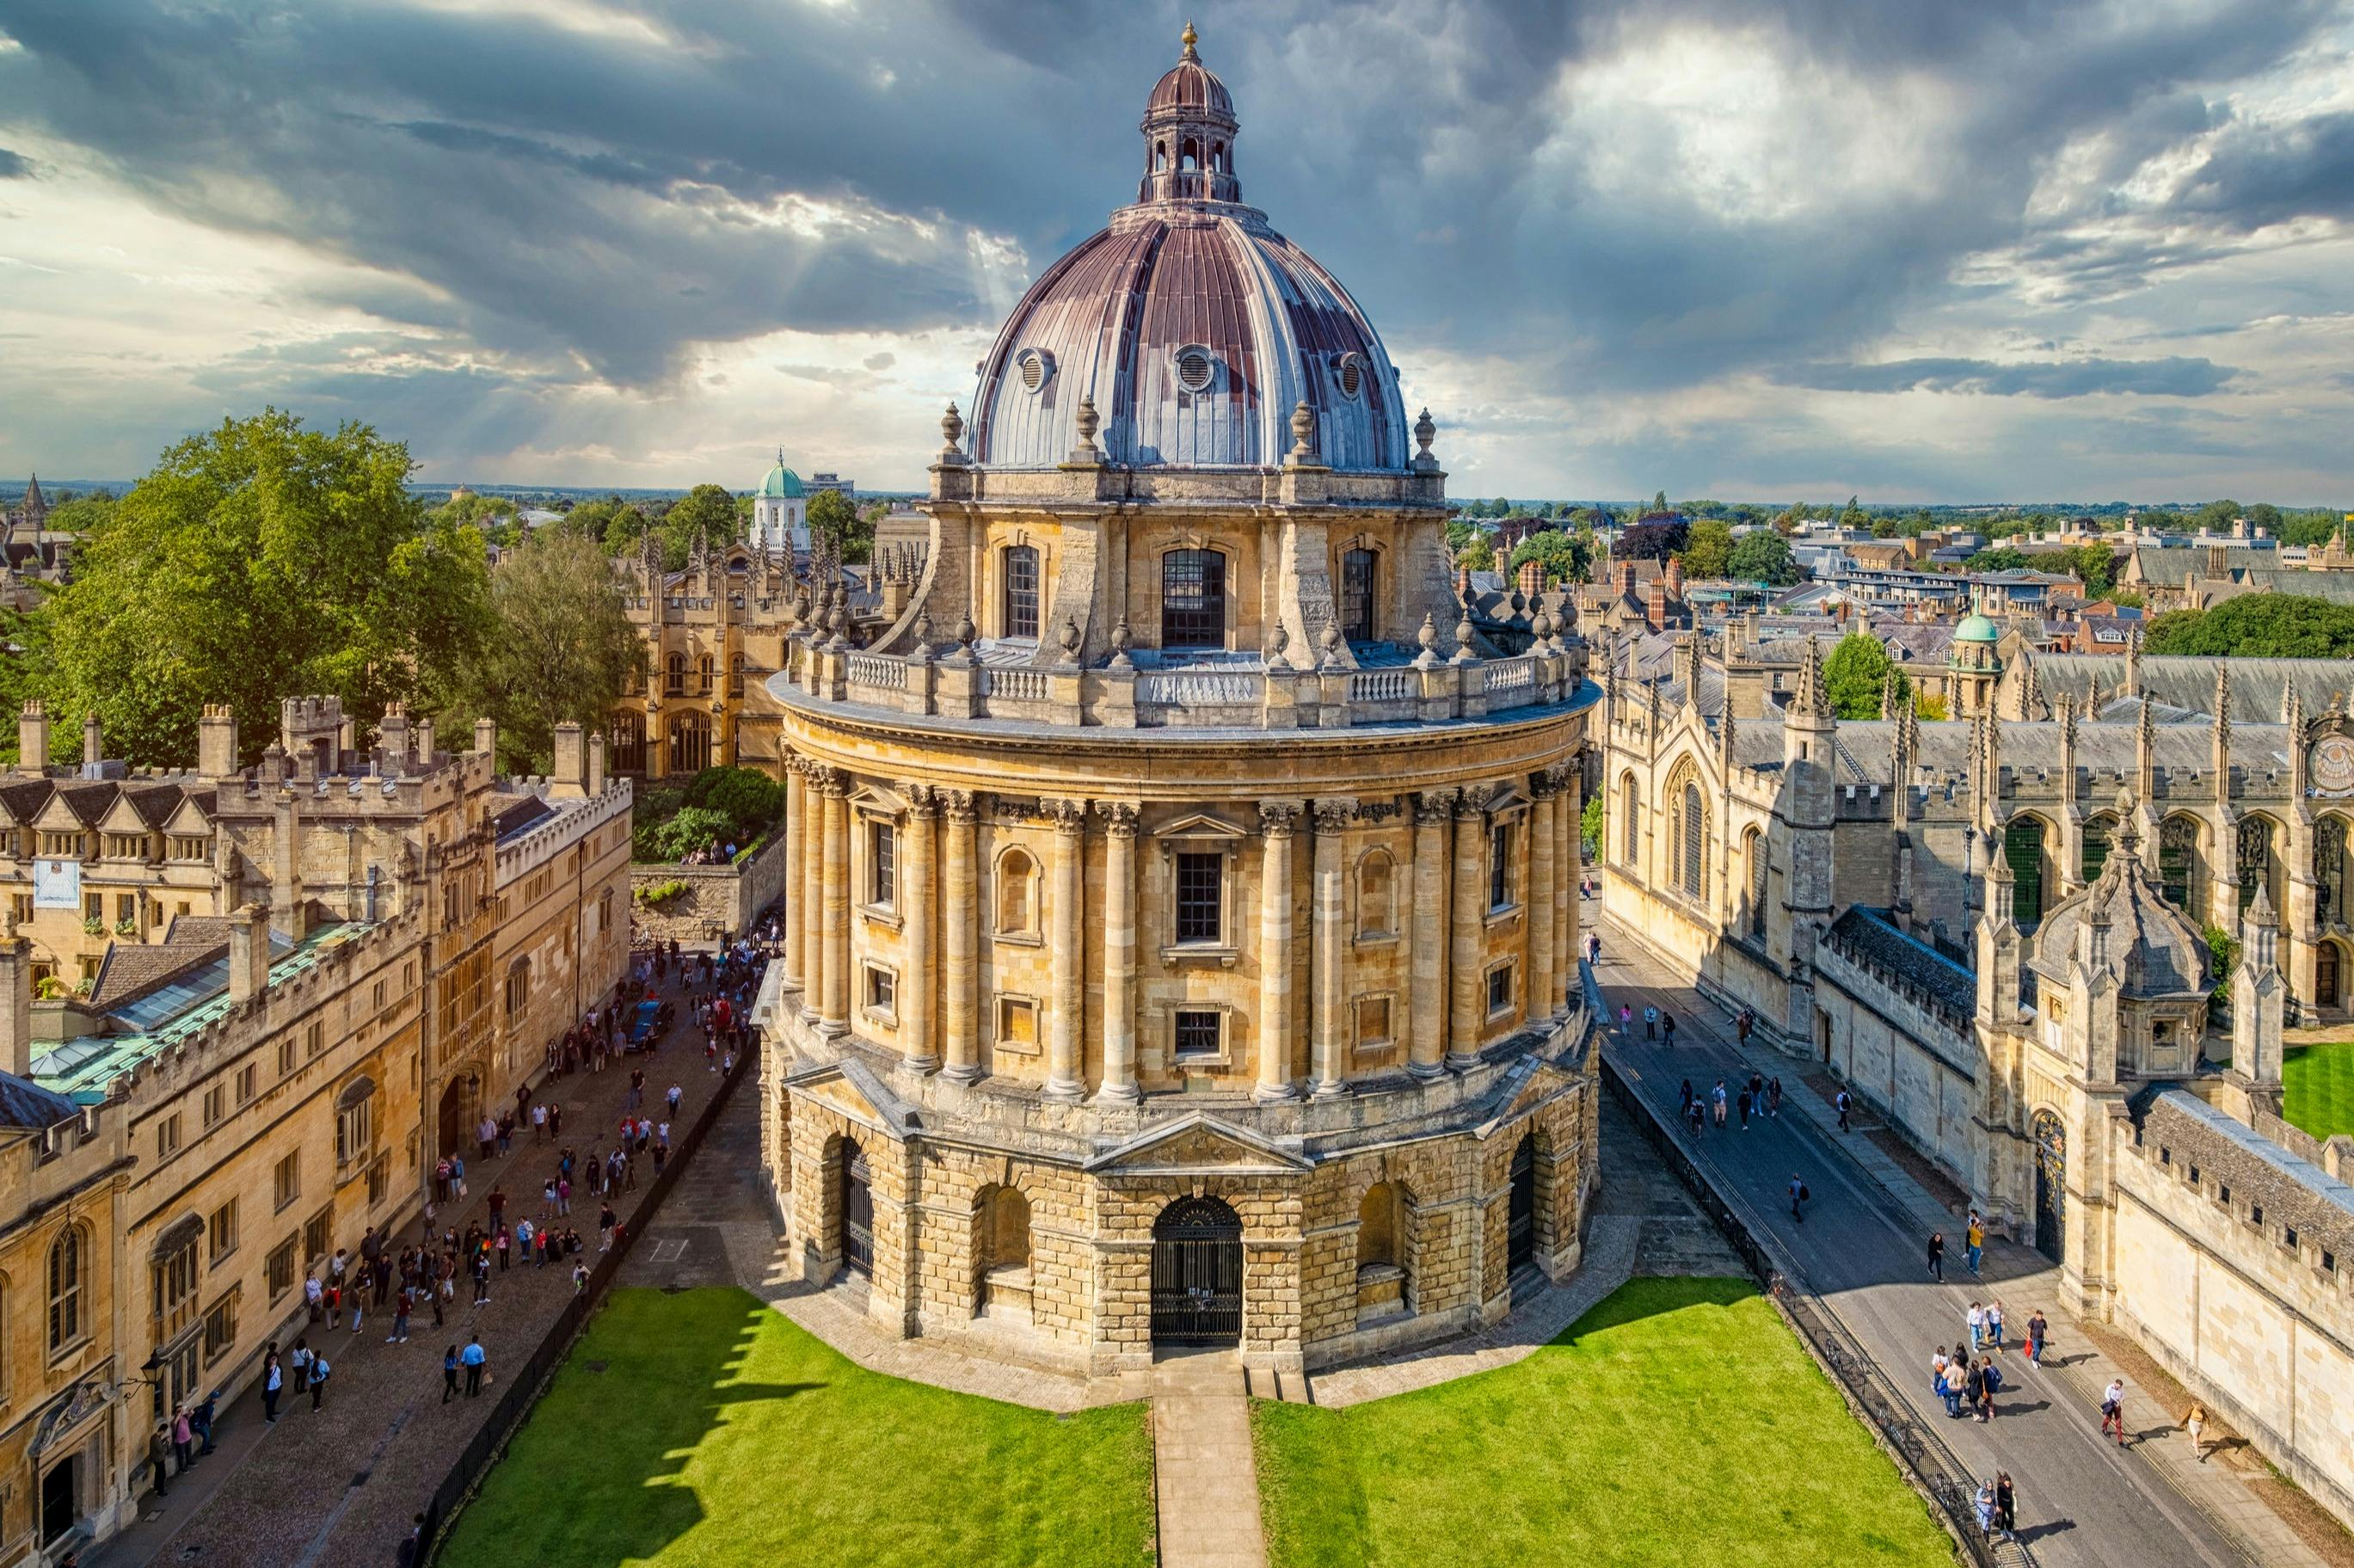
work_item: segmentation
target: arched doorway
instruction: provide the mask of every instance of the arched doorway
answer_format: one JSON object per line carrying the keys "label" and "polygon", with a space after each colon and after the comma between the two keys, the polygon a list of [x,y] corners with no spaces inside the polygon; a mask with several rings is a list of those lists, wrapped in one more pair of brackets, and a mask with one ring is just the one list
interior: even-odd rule
{"label": "arched doorway", "polygon": [[2062,1259],[2064,1230],[2065,1128],[2058,1117],[2050,1110],[2038,1111],[2032,1122],[2035,1165],[2035,1244],[2039,1251],[2056,1263]]}
{"label": "arched doorway", "polygon": [[1515,1150],[1511,1166],[1508,1226],[1508,1269],[1516,1269],[1531,1263],[1534,1256],[1536,1199],[1535,1179],[1536,1150],[1532,1133],[1524,1135]]}
{"label": "arched doorway", "polygon": [[1216,1346],[1239,1344],[1243,1266],[1242,1226],[1234,1210],[1218,1197],[1196,1196],[1179,1200],[1164,1210],[1155,1223],[1151,1277],[1152,1341],[1162,1346]]}
{"label": "arched doorway", "polygon": [[48,1471],[42,1480],[40,1509],[40,1539],[44,1546],[56,1542],[71,1531],[80,1517],[80,1455],[69,1454]]}
{"label": "arched doorway", "polygon": [[2334,941],[2326,939],[2317,944],[2316,954],[2316,988],[2315,1001],[2317,1006],[2335,1009],[2342,1006],[2341,957],[2339,946]]}
{"label": "arched doorway", "polygon": [[863,1277],[871,1277],[873,1267],[873,1206],[869,1169],[862,1149],[855,1143],[845,1139],[841,1151],[840,1256],[844,1266]]}
{"label": "arched doorway", "polygon": [[477,1080],[466,1074],[453,1077],[442,1093],[439,1104],[437,1124],[439,1154],[441,1158],[461,1157],[472,1148],[478,1118],[474,1107]]}

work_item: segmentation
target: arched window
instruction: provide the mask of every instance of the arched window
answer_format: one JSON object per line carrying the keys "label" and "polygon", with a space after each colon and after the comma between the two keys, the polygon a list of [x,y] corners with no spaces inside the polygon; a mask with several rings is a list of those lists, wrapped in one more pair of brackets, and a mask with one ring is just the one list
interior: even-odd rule
{"label": "arched window", "polygon": [[80,1340],[86,1331],[83,1311],[83,1235],[79,1226],[69,1226],[61,1233],[50,1249],[48,1263],[48,1346],[53,1353]]}
{"label": "arched window", "polygon": [[1394,861],[1386,850],[1376,849],[1366,854],[1359,865],[1357,935],[1361,938],[1383,937],[1395,934],[1394,898]]}
{"label": "arched window", "polygon": [[1155,143],[1153,148],[1153,171],[1157,173],[1165,171],[1168,164],[1168,152],[1165,141]]}
{"label": "arched window", "polygon": [[1762,936],[1765,932],[1769,868],[1768,855],[1765,837],[1758,832],[1753,829],[1745,835],[1744,851],[1750,884],[1750,930],[1753,935]]}
{"label": "arched window", "polygon": [[2022,932],[2031,932],[2039,927],[2044,904],[2044,882],[2042,854],[2044,838],[2043,826],[2039,819],[2030,816],[2016,819],[2005,827],[2003,851],[2013,876],[2013,919]]}
{"label": "arched window", "polygon": [[684,687],[686,665],[684,654],[673,652],[666,656],[665,666],[665,694],[671,695],[681,695],[684,694]]}
{"label": "arched window", "polygon": [[2159,838],[2159,875],[2163,891],[2168,899],[2195,921],[2204,921],[2206,877],[2200,855],[2200,827],[2195,819],[2177,815],[2162,821]]}
{"label": "arched window", "polygon": [[745,694],[746,685],[746,655],[739,652],[730,656],[729,691],[731,695],[739,697]]}
{"label": "arched window", "polygon": [[700,656],[698,663],[701,694],[708,694],[714,690],[714,660],[708,654]]}
{"label": "arched window", "polygon": [[2258,886],[2264,886],[2277,913],[2280,904],[2273,876],[2273,834],[2270,821],[2258,815],[2243,819],[2236,833],[2235,853],[2240,882],[2239,906],[2243,910],[2253,905]]}
{"label": "arched window", "polygon": [[2084,824],[2082,836],[2081,878],[2088,884],[2098,878],[2108,856],[2115,819],[2105,813],[2089,818]]}
{"label": "arched window", "polygon": [[1003,617],[1003,637],[1034,640],[1039,634],[1040,588],[1040,555],[1034,546],[1014,546],[1004,550]]}
{"label": "arched window", "polygon": [[1343,636],[1353,641],[1371,641],[1375,635],[1376,554],[1369,549],[1351,549],[1341,556],[1340,609]]}
{"label": "arched window", "polygon": [[1688,897],[1698,898],[1702,895],[1706,817],[1702,794],[1696,782],[1685,785],[1682,802],[1681,874],[1682,889]]}
{"label": "arched window", "polygon": [[1180,549],[1168,552],[1163,557],[1162,621],[1161,643],[1163,648],[1221,647],[1225,644],[1226,601],[1225,556],[1214,550]]}
{"label": "arched window", "polygon": [[1639,861],[1639,808],[1634,787],[1633,775],[1629,773],[1622,777],[1620,783],[1622,826],[1622,860],[1629,866],[1638,865]]}
{"label": "arched window", "polygon": [[1015,849],[1008,851],[998,862],[996,876],[995,928],[999,935],[1034,935],[1036,916],[1034,892],[1035,863],[1024,851]]}
{"label": "arched window", "polygon": [[1197,168],[1199,161],[1198,143],[1190,137],[1182,142],[1181,150],[1180,167],[1182,171],[1192,171]]}

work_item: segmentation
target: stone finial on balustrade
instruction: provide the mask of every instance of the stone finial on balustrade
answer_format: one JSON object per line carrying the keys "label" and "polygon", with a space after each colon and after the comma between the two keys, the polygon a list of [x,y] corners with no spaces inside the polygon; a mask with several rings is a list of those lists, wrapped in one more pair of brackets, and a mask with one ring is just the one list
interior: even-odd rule
{"label": "stone finial on balustrade", "polygon": [[1337,620],[1327,618],[1318,636],[1321,650],[1319,661],[1319,669],[1329,670],[1340,668],[1339,649],[1342,640]]}
{"label": "stone finial on balustrade", "polygon": [[965,426],[956,402],[951,401],[948,406],[940,423],[944,443],[938,461],[945,465],[960,465],[966,461],[960,447]]}
{"label": "stone finial on balustrade", "polygon": [[1468,605],[1463,609],[1455,630],[1456,650],[1451,662],[1457,663],[1469,663],[1477,661],[1478,656],[1474,649],[1475,631]]}
{"label": "stone finial on balustrade", "polygon": [[1057,641],[1063,653],[1063,662],[1066,665],[1075,664],[1077,661],[1082,640],[1082,634],[1074,618],[1067,618],[1058,635]]}
{"label": "stone finial on balustrade", "polygon": [[1117,620],[1111,635],[1112,657],[1109,662],[1112,669],[1129,670],[1134,667],[1130,652],[1133,643],[1132,631],[1127,618],[1123,615]]}
{"label": "stone finial on balustrade", "polygon": [[1438,662],[1436,651],[1438,635],[1433,612],[1426,611],[1423,622],[1416,634],[1419,651],[1413,662],[1416,668],[1427,669],[1435,667]]}
{"label": "stone finial on balustrade", "polygon": [[1278,621],[1273,625],[1263,659],[1266,668],[1270,672],[1289,668],[1287,654],[1288,637],[1287,629]]}
{"label": "stone finial on balustrade", "polygon": [[931,663],[935,657],[931,641],[933,628],[928,611],[919,607],[912,629],[914,642],[912,656],[917,663]]}

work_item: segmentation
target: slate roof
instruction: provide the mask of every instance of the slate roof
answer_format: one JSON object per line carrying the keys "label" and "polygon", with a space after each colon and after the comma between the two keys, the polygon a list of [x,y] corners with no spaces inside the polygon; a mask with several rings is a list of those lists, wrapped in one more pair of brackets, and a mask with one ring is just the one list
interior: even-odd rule
{"label": "slate roof", "polygon": [[1893,974],[1906,976],[1923,986],[1943,1008],[1967,1020],[1977,1009],[1976,975],[1927,945],[1902,931],[1880,911],[1852,905],[1835,920],[1829,933],[1833,941],[1853,948],[1872,964]]}
{"label": "slate roof", "polygon": [[[2308,720],[2328,708],[2334,695],[2354,688],[2354,667],[2342,660],[2232,658],[2228,661],[2232,683],[2232,715],[2235,727],[2243,723],[2277,723],[2282,719],[2285,689],[2294,681]],[[2203,715],[2212,707],[2217,669],[2227,661],[2217,657],[2143,655],[2139,663],[2140,689],[2160,703]],[[2081,711],[2096,681],[2104,693],[2115,692],[2125,679],[2125,666],[2115,655],[2037,653],[2029,654],[2043,700],[2053,705],[2063,692],[2075,698]]]}
{"label": "slate roof", "polygon": [[71,1099],[55,1093],[28,1079],[0,1071],[0,1127],[37,1130],[74,1118],[80,1115],[80,1108]]}

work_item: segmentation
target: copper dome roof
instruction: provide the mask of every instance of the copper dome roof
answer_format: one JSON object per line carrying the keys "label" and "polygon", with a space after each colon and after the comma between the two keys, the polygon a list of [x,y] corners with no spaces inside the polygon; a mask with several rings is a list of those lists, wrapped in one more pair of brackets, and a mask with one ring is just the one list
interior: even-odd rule
{"label": "copper dome roof", "polygon": [[1240,200],[1231,164],[1234,122],[1225,90],[1196,58],[1189,26],[1184,58],[1157,84],[1144,124],[1147,166],[1141,199],[1043,272],[1012,313],[981,366],[972,408],[970,461],[1002,469],[1052,469],[1080,446],[1079,408],[1090,402],[1101,427],[1097,440],[1108,461],[1140,467],[1275,467],[1291,448],[1294,408],[1309,407],[1315,461],[1337,470],[1402,471],[1410,468],[1409,431],[1394,368],[1373,325],[1334,277]]}

